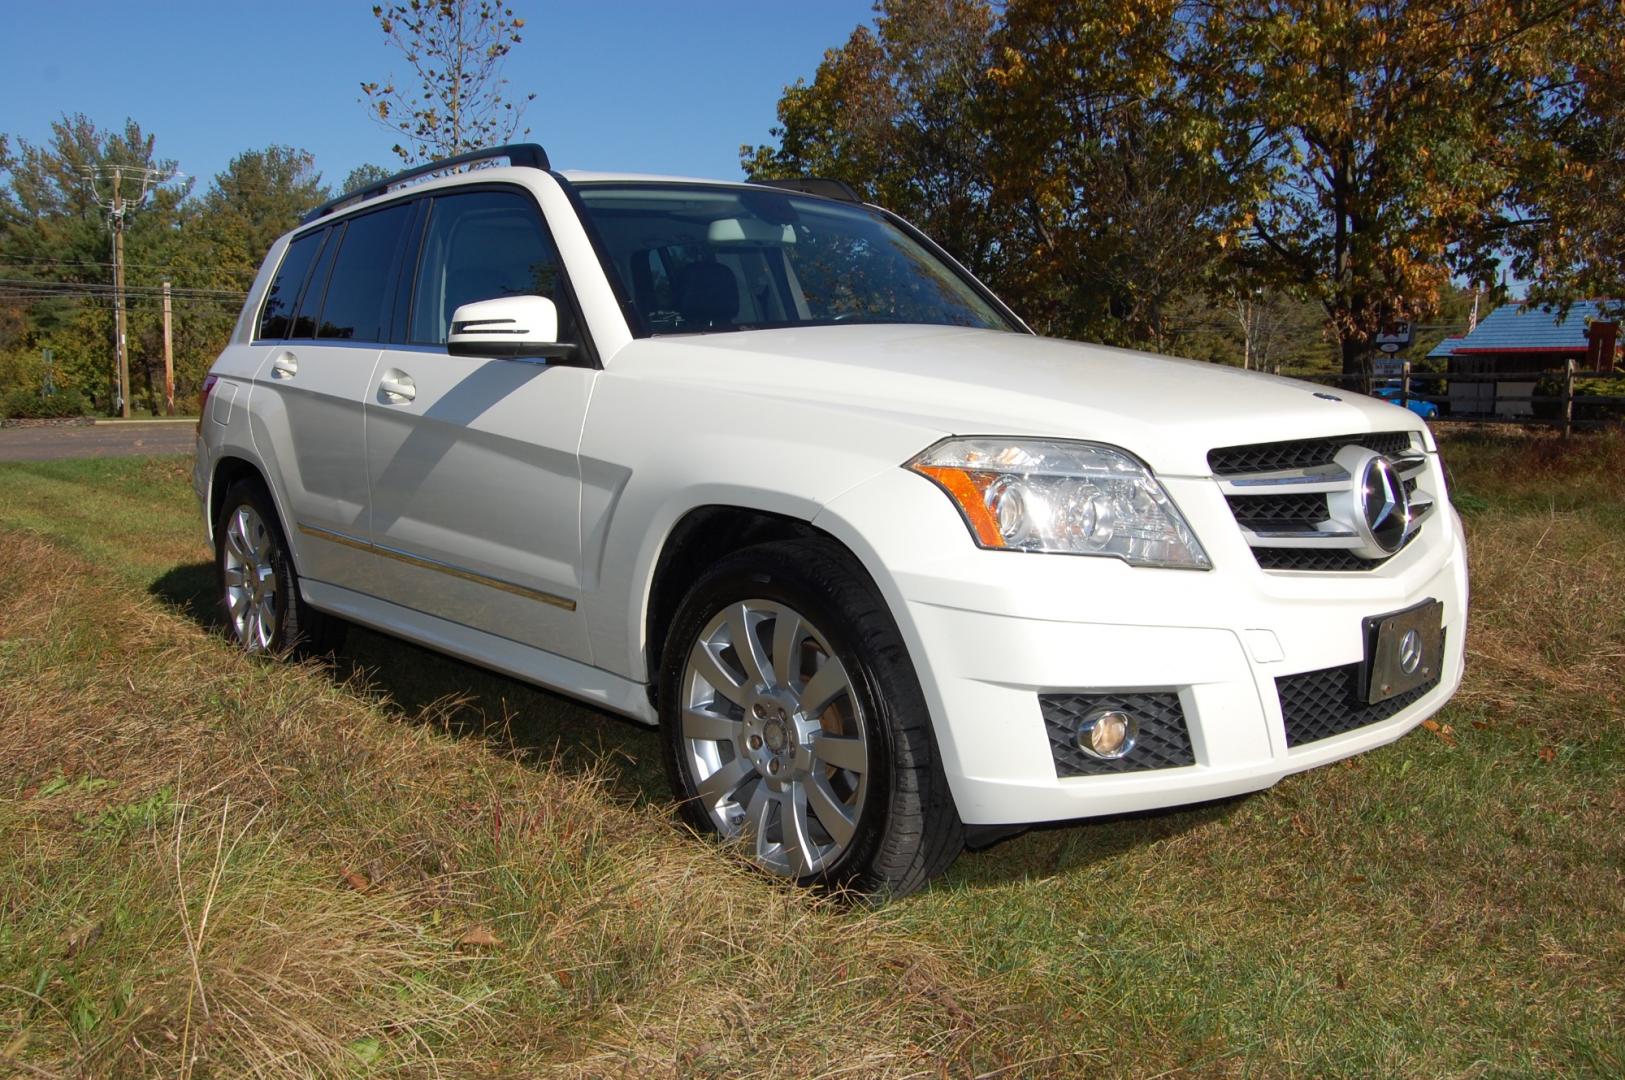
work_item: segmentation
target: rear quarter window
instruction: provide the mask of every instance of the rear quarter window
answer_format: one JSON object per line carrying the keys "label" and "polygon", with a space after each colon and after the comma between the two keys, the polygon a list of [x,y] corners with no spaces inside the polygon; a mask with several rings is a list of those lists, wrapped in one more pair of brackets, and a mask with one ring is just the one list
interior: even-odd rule
{"label": "rear quarter window", "polygon": [[288,337],[292,326],[293,314],[304,282],[319,251],[324,232],[317,230],[297,238],[290,243],[269,289],[262,309],[255,339],[283,339]]}

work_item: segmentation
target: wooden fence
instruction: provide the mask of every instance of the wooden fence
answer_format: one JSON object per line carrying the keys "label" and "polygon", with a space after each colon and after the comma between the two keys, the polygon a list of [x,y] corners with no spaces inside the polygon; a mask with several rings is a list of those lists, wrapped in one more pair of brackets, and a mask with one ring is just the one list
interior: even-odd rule
{"label": "wooden fence", "polygon": [[[1547,425],[1560,427],[1565,438],[1575,431],[1625,423],[1625,370],[1578,370],[1575,361],[1569,360],[1564,367],[1536,372],[1453,373],[1415,370],[1410,361],[1404,361],[1399,376],[1385,375],[1372,380],[1373,387],[1397,389],[1396,405],[1411,401],[1431,402],[1438,406],[1438,419],[1454,422],[1523,425]],[[1447,392],[1450,384],[1534,383],[1537,390],[1542,382],[1560,382],[1560,393],[1501,394],[1498,387],[1488,399],[1489,411],[1455,412],[1451,406],[1461,404]],[[1292,377],[1360,393],[1366,381],[1362,376],[1339,374],[1288,374]],[[1616,394],[1576,393],[1576,384],[1583,380],[1605,380]],[[1526,413],[1500,412],[1501,406],[1529,406]]]}

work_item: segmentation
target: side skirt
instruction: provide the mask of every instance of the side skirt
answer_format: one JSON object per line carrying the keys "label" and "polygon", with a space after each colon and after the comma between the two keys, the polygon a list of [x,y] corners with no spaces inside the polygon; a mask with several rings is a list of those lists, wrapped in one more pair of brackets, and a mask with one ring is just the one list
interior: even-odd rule
{"label": "side skirt", "polygon": [[659,721],[644,684],[512,640],[332,584],[306,578],[301,580],[303,597],[312,607],[495,671],[517,678],[654,727]]}

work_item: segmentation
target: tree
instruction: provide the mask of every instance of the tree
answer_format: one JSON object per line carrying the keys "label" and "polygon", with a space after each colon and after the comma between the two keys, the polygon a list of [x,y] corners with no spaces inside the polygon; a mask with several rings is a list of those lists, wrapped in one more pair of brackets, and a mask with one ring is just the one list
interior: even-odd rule
{"label": "tree", "polygon": [[511,141],[521,122],[524,105],[536,97],[533,92],[516,105],[505,97],[507,82],[502,73],[511,48],[520,42],[524,19],[515,17],[512,8],[496,0],[406,0],[372,7],[386,40],[401,53],[412,71],[413,85],[399,87],[393,78],[360,84],[365,103],[377,121],[402,139],[392,149],[407,165]]}
{"label": "tree", "polygon": [[1150,0],[1130,7],[1095,0],[1010,0],[994,42],[991,184],[1021,253],[1005,267],[1006,286],[1023,299],[1025,313],[1055,334],[1165,349],[1170,344],[1169,307],[1175,297],[1205,279],[1219,254],[1215,230],[1226,195],[1225,180],[1203,143],[1207,118],[1194,109],[1185,91],[1180,65],[1188,50],[1192,23],[1176,0]]}
{"label": "tree", "polygon": [[[51,138],[39,146],[24,141],[0,158],[7,182],[0,189],[0,276],[25,283],[11,287],[7,294],[22,298],[11,316],[0,310],[0,344],[14,355],[0,366],[0,381],[36,381],[42,349],[55,353],[58,384],[86,392],[105,404],[112,362],[111,257],[107,215],[96,199],[108,197],[106,173],[113,166],[172,175],[175,163],[157,158],[154,139],[131,120],[120,130],[106,133],[84,116],[70,116],[53,125]],[[228,338],[250,284],[271,243],[328,194],[308,152],[275,146],[238,154],[198,198],[190,198],[191,185],[161,184],[128,222],[125,244],[131,399],[156,408],[162,395],[162,285],[171,282],[177,397],[190,397]]]}
{"label": "tree", "polygon": [[297,224],[304,213],[330,197],[309,151],[275,144],[262,150],[249,150],[236,155],[214,179],[200,201],[194,221],[198,241],[209,247],[209,259],[245,285],[274,241]]}
{"label": "tree", "polygon": [[1503,249],[1519,164],[1518,143],[1552,91],[1551,55],[1570,4],[1539,5],[1508,0],[1397,0],[1356,4],[1343,0],[1231,0],[1200,9],[1202,47],[1189,64],[1192,92],[1217,121],[1212,145],[1233,186],[1226,239],[1235,262],[1258,276],[1305,290],[1321,303],[1339,342],[1344,374],[1369,382],[1368,342],[1387,321],[1427,317],[1454,272],[1473,280],[1493,280],[1496,253]]}
{"label": "tree", "polygon": [[[188,396],[199,384],[208,367],[228,339],[245,296],[269,248],[278,237],[297,225],[305,212],[330,197],[310,154],[302,149],[275,146],[239,153],[214,177],[204,195],[190,204],[162,259],[179,295],[175,302],[175,365],[178,397]],[[143,324],[143,356],[161,356],[161,328],[154,319]]]}
{"label": "tree", "polygon": [[360,191],[383,181],[393,174],[390,170],[372,163],[365,163],[349,171],[341,187],[341,195]]}
{"label": "tree", "polygon": [[[137,194],[139,175],[174,176],[176,163],[156,157],[154,138],[131,119],[117,131],[105,132],[80,113],[53,122],[50,139],[40,145],[21,140],[0,159],[9,190],[0,205],[0,261],[9,279],[31,283],[19,292],[29,300],[19,346],[31,350],[50,348],[56,356],[64,385],[78,389],[105,405],[113,366],[112,247],[108,218],[101,205],[111,194],[110,172],[116,167],[124,171],[123,196]],[[189,185],[157,185],[142,206],[127,218],[125,249],[130,300],[127,342],[138,343],[145,323],[158,317],[156,303],[149,303],[145,286],[156,286],[164,252],[177,234]],[[140,370],[140,359],[132,348],[132,384]],[[131,386],[132,399],[141,388]]]}
{"label": "tree", "polygon": [[1058,335],[1110,341],[1165,343],[1165,309],[1172,293],[1199,278],[1218,252],[1212,233],[1223,185],[1186,128],[1200,119],[1181,104],[1174,58],[1188,32],[1172,0],[1156,0],[1129,13],[1102,0],[1011,0],[1000,17],[982,0],[889,0],[878,5],[874,29],[860,25],[842,47],[827,52],[813,79],[787,88],[779,104],[778,146],[742,147],[742,165],[751,176],[827,175],[849,180],[866,196],[916,221],[995,288],[1036,327]]}
{"label": "tree", "polygon": [[[16,149],[0,160],[0,169],[7,174],[9,191],[0,212],[0,256],[12,263],[26,263],[38,268],[33,274],[46,280],[98,282],[109,280],[110,238],[106,215],[96,200],[111,195],[110,181],[103,175],[115,165],[134,171],[152,170],[164,176],[175,172],[175,162],[155,159],[153,138],[131,119],[120,132],[103,131],[82,114],[73,114],[52,123],[50,139],[40,145],[17,139]],[[154,194],[152,205],[130,218],[130,230],[152,231],[155,210],[159,223],[171,217],[182,193],[172,190]],[[133,181],[122,192],[127,196],[135,194]]]}
{"label": "tree", "polygon": [[1590,0],[1576,13],[1571,30],[1553,43],[1554,88],[1529,133],[1514,201],[1529,211],[1528,223],[1513,233],[1514,267],[1519,276],[1532,281],[1531,300],[1561,302],[1581,297],[1625,298],[1625,23],[1614,0]]}
{"label": "tree", "polygon": [[1238,332],[1241,347],[1240,364],[1243,368],[1279,374],[1285,349],[1291,336],[1304,329],[1300,321],[1294,326],[1294,318],[1302,309],[1283,293],[1248,287],[1244,280],[1232,279],[1224,311],[1233,321]]}
{"label": "tree", "polygon": [[846,180],[864,195],[921,225],[975,273],[990,275],[999,252],[1000,224],[990,203],[986,160],[989,136],[984,108],[994,15],[982,0],[888,0],[877,5],[876,27],[858,26],[843,47],[827,51],[811,84],[801,81],[786,89],[778,107],[777,146],[741,146],[741,163],[752,177],[827,176]]}

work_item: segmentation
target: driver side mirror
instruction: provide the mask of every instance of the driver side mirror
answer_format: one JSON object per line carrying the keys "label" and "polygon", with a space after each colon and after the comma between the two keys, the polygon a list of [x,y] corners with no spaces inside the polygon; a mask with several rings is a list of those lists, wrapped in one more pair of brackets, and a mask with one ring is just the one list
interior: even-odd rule
{"label": "driver side mirror", "polygon": [[456,307],[446,345],[450,354],[465,357],[571,362],[579,351],[575,345],[558,341],[558,311],[552,299],[533,295],[520,295],[473,302]]}

